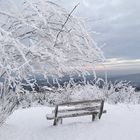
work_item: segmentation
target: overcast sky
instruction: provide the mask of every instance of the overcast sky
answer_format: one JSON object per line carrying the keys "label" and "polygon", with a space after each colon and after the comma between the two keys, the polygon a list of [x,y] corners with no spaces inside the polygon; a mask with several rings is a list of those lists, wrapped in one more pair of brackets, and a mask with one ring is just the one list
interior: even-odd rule
{"label": "overcast sky", "polygon": [[[69,11],[71,11],[76,4],[80,3],[74,14],[77,16],[85,18],[90,26],[90,31],[93,32],[92,37],[93,35],[93,39],[97,42],[99,47],[101,47],[103,51],[106,58],[107,58],[107,62],[104,64],[106,65],[108,69],[117,69],[126,70],[130,69],[135,72],[140,72],[140,0],[55,0],[59,3],[65,8]],[[14,1],[21,2],[21,0],[20,0],[16,0]],[[102,47],[105,43],[106,44],[103,48]]]}
{"label": "overcast sky", "polygon": [[[130,67],[133,65],[133,69],[137,69],[140,70],[140,1],[138,0],[68,0],[60,0],[63,4],[68,10],[72,9],[74,5],[80,2],[80,5],[75,12],[76,15],[79,16],[85,17],[89,22],[92,31],[98,32],[93,34],[93,38],[98,42],[99,46],[102,46],[105,42],[106,46],[103,49],[105,57],[110,61],[115,63],[119,65],[118,63],[127,63],[127,66]],[[130,59],[130,64],[129,62]]]}

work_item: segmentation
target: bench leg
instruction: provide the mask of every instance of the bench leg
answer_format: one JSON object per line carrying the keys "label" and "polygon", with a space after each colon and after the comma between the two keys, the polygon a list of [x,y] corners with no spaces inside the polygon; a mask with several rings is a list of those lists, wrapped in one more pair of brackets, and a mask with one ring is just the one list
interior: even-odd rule
{"label": "bench leg", "polygon": [[62,124],[62,118],[60,119],[56,118],[55,120],[54,118],[54,122],[53,125],[56,126],[58,124]]}
{"label": "bench leg", "polygon": [[55,108],[55,116],[53,125],[55,126],[56,124],[57,126],[58,120],[57,116],[58,112],[58,105],[56,105]]}
{"label": "bench leg", "polygon": [[62,118],[59,118],[58,120],[58,124],[62,124]]}
{"label": "bench leg", "polygon": [[63,121],[61,117],[61,125]]}
{"label": "bench leg", "polygon": [[56,126],[58,122],[58,119],[56,118],[55,117],[53,125]]}
{"label": "bench leg", "polygon": [[93,113],[92,115],[92,121],[96,120],[95,119],[95,115]]}
{"label": "bench leg", "polygon": [[104,99],[103,101],[102,99],[101,104],[99,115],[99,118],[100,120],[103,112],[104,104]]}

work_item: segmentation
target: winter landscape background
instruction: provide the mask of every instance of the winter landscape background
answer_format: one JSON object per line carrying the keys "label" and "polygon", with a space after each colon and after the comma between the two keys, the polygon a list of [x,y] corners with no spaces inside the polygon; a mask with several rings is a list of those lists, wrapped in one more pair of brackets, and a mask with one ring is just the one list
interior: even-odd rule
{"label": "winter landscape background", "polygon": [[[0,0],[0,91],[0,140],[61,140],[65,139],[72,140],[103,140],[140,140],[140,134],[139,132],[140,126],[139,120],[140,116],[140,50],[139,44],[140,30],[138,30],[140,26],[139,14],[140,10],[140,2],[137,0],[132,1],[126,0],[80,0],[74,0],[70,1],[62,0],[4,0]],[[64,119],[63,125],[52,126],[52,121],[46,120],[46,114],[50,114],[56,105],[63,103],[82,100],[92,100],[101,99],[105,101],[104,109],[108,112],[103,115],[101,120],[96,118],[94,122],[90,122],[91,116]]]}

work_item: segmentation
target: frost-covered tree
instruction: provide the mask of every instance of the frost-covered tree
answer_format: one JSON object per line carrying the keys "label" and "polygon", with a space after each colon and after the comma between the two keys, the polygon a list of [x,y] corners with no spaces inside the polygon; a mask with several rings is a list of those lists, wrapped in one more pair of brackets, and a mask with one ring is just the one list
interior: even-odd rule
{"label": "frost-covered tree", "polygon": [[77,5],[69,12],[57,4],[52,1],[44,0],[25,0],[19,1],[23,3],[21,3],[11,0],[0,0],[0,62],[0,124],[2,124],[9,115],[24,102],[32,102],[32,99],[30,99],[30,92],[29,94],[25,92],[21,85],[23,80],[32,87],[36,81],[30,82],[27,75],[29,75],[32,73],[40,73],[47,77],[47,76],[51,75],[55,76],[56,75],[60,76],[66,73],[80,72],[81,70],[83,73],[87,66],[94,68],[95,64],[104,59],[101,51],[96,45],[90,36],[86,29],[84,21],[72,15],[75,9],[79,6]]}
{"label": "frost-covered tree", "polygon": [[135,88],[132,86],[130,82],[124,81],[117,81],[113,83],[111,82],[110,82],[106,85],[104,86],[103,90],[104,90],[103,92],[105,97],[108,102],[117,104],[118,103],[130,103],[134,102],[132,103],[138,102],[138,96],[136,91],[135,93]]}

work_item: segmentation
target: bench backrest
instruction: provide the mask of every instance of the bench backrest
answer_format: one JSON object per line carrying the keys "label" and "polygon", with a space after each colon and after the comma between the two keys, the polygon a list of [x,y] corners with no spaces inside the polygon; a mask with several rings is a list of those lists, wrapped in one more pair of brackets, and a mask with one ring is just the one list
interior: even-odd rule
{"label": "bench backrest", "polygon": [[[104,104],[104,100],[100,99],[98,100],[91,100],[77,101],[70,102],[64,103],[59,104],[55,106],[55,110],[53,111],[54,113],[54,119],[55,117],[54,121],[54,125],[58,124],[57,123],[57,119],[56,119],[59,112],[62,113],[60,112],[72,111],[87,110],[88,110],[93,112],[93,108],[95,110],[99,110],[99,119],[101,118],[103,111]],[[78,107],[73,109],[68,109],[58,110],[58,107],[61,106],[68,106],[68,107],[72,106],[77,107],[75,106],[79,105],[77,106],[81,105],[85,106],[81,108],[82,107]],[[98,103],[98,105],[95,104]]]}
{"label": "bench backrest", "polygon": [[104,100],[100,99],[96,99],[98,100],[89,100],[77,101],[69,102],[58,104],[58,106],[70,106],[79,105],[82,104],[80,105],[84,104],[95,103],[100,103]]}

